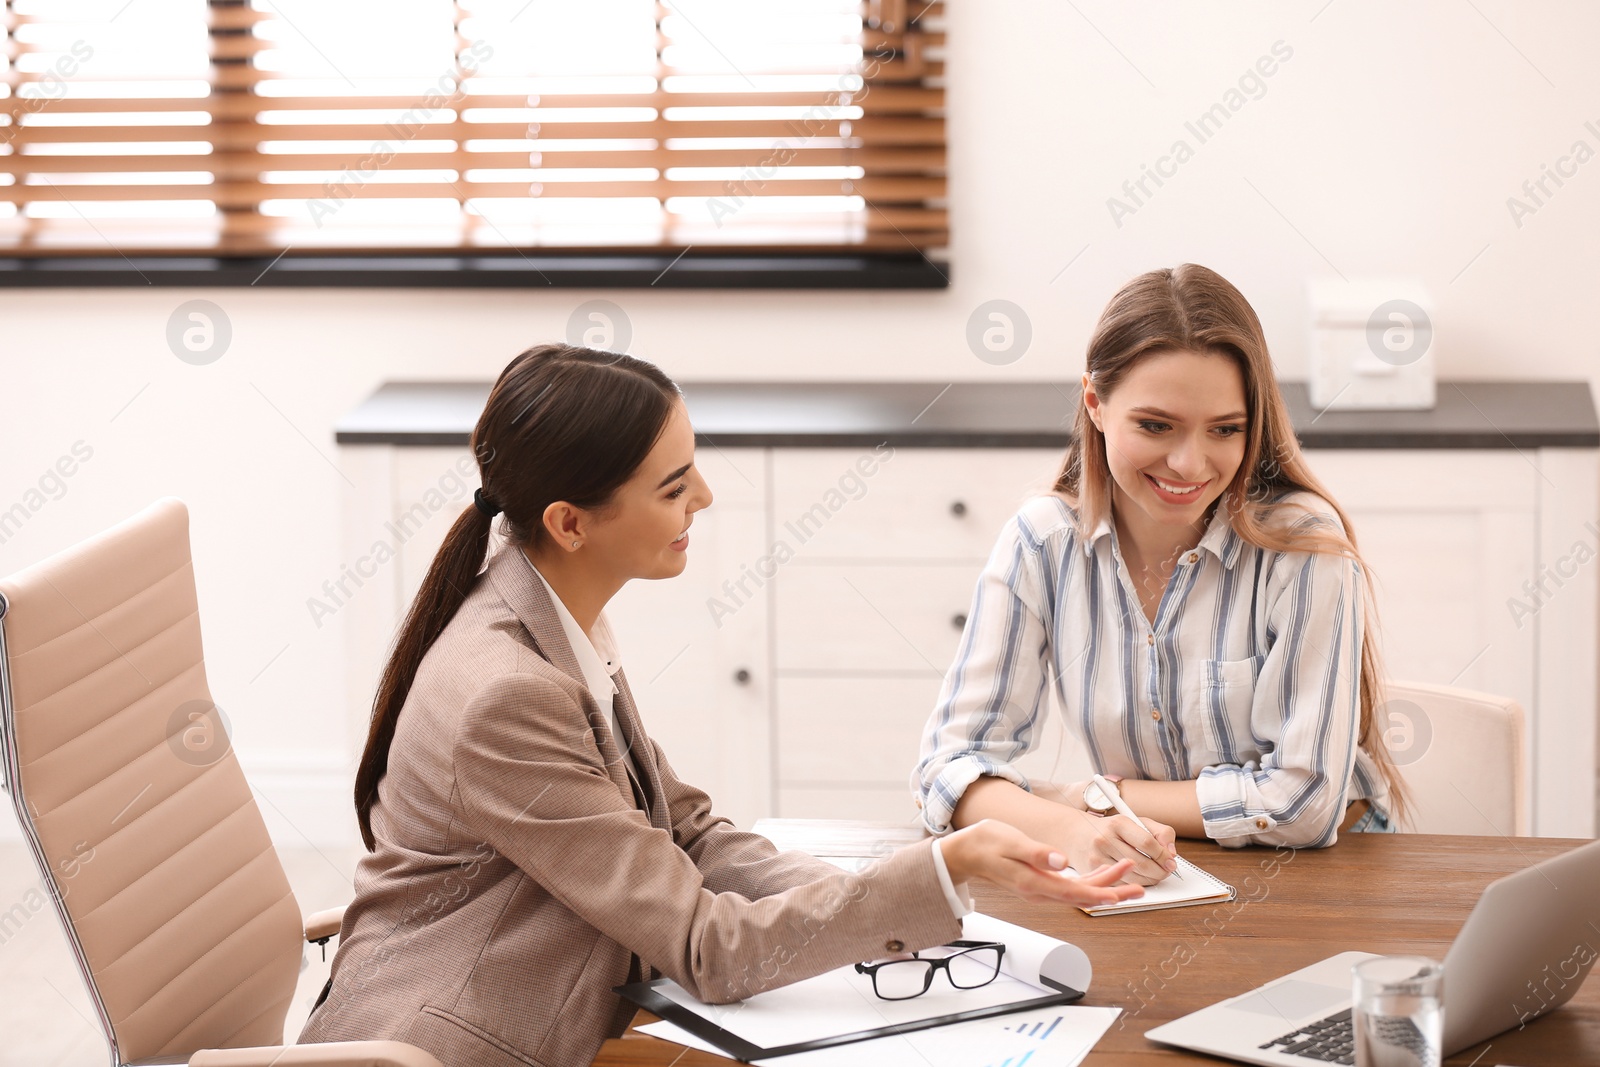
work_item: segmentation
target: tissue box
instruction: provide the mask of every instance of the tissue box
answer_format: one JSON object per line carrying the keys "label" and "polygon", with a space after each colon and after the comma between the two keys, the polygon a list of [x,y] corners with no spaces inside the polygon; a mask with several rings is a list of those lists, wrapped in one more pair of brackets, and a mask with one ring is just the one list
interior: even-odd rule
{"label": "tissue box", "polygon": [[1308,286],[1311,310],[1309,400],[1320,410],[1389,410],[1433,408],[1435,401],[1434,335],[1431,302],[1422,283],[1412,280],[1368,280],[1352,282],[1317,280]]}

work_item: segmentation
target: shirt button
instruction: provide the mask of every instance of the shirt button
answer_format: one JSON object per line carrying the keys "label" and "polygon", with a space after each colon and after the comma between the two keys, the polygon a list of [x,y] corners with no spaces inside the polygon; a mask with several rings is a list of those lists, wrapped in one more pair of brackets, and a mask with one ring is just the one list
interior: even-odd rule
{"label": "shirt button", "polygon": [[1151,708],[1151,716],[1153,720],[1160,721],[1161,716],[1158,708]]}
{"label": "shirt button", "polygon": [[1188,555],[1187,560],[1190,563],[1195,563],[1198,559],[1198,553],[1192,552]]}
{"label": "shirt button", "polygon": [[1147,643],[1152,646],[1154,645],[1154,637],[1153,633],[1148,635],[1147,636]]}
{"label": "shirt button", "polygon": [[892,953],[897,953],[903,951],[904,947],[903,942],[897,939],[893,939],[886,942],[884,946],[885,950]]}
{"label": "shirt button", "polygon": [[1266,830],[1268,827],[1268,823],[1266,819],[1262,818],[1256,818],[1255,823],[1258,830]]}

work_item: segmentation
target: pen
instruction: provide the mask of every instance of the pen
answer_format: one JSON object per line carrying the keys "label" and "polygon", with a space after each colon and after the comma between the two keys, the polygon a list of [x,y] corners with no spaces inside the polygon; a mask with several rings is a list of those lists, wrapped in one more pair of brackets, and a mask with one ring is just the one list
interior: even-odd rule
{"label": "pen", "polygon": [[[1149,828],[1131,808],[1121,796],[1120,792],[1114,784],[1099,774],[1092,774],[1092,780],[1102,791],[1119,813],[1130,818],[1142,829],[1149,833]],[[1158,883],[1175,872],[1169,872],[1156,882]]]}

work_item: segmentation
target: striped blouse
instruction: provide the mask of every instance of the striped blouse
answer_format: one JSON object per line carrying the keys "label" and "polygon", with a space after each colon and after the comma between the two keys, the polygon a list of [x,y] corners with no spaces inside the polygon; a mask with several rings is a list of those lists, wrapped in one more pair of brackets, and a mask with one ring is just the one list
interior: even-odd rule
{"label": "striped blouse", "polygon": [[[1155,780],[1195,780],[1205,832],[1221,844],[1327,845],[1333,842],[1348,800],[1367,798],[1386,810],[1384,782],[1368,754],[1358,747],[1360,653],[1363,621],[1360,567],[1349,558],[1323,553],[1284,553],[1259,549],[1237,536],[1220,505],[1196,548],[1180,557],[1150,624],[1123,563],[1112,522],[1104,519],[1087,539],[1077,534],[1070,505],[1054,495],[1030,499],[1003,530],[978,581],[958,651],[926,728],[911,784],[929,831],[944,834],[965,787],[982,775],[997,775],[1028,789],[1027,778],[1012,765],[1033,744],[1048,685],[1098,772]],[[1314,493],[1286,497],[1310,510],[1299,522],[1342,528],[1336,514]]]}

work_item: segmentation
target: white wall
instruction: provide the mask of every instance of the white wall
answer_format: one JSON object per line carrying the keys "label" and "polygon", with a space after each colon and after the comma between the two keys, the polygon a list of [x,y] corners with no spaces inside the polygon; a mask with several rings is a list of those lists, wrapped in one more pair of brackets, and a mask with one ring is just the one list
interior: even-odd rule
{"label": "white wall", "polygon": [[[1600,271],[1600,160],[1587,163],[1518,227],[1506,200],[1581,139],[1600,151],[1600,76],[1589,53],[1600,34],[1600,9],[1592,4],[1357,0],[1203,5],[1011,0],[951,4],[950,109],[953,286],[937,293],[604,292],[631,316],[634,352],[656,359],[678,378],[1028,380],[1078,374],[1084,340],[1105,300],[1128,277],[1154,266],[1199,261],[1231,278],[1259,309],[1283,377],[1304,377],[1304,284],[1309,277],[1418,275],[1433,291],[1441,377],[1600,379],[1592,314]],[[280,840],[334,840],[351,828],[339,616],[317,628],[305,604],[340,568],[340,506],[353,489],[335,469],[331,424],[386,378],[489,378],[529,343],[562,337],[568,314],[593,291],[133,289],[0,291],[0,509],[9,508],[80,439],[94,455],[0,550],[0,572],[12,571],[111,524],[165,493],[189,503],[212,688]],[[1183,125],[1211,106],[1280,40],[1293,54],[1146,204],[1114,225],[1106,200],[1188,134]],[[995,297],[1021,304],[1033,321],[1033,347],[1014,365],[992,368],[967,351],[963,329],[973,307]],[[199,368],[176,360],[163,341],[168,314],[197,295],[217,302],[232,320],[233,344],[221,361]]]}

